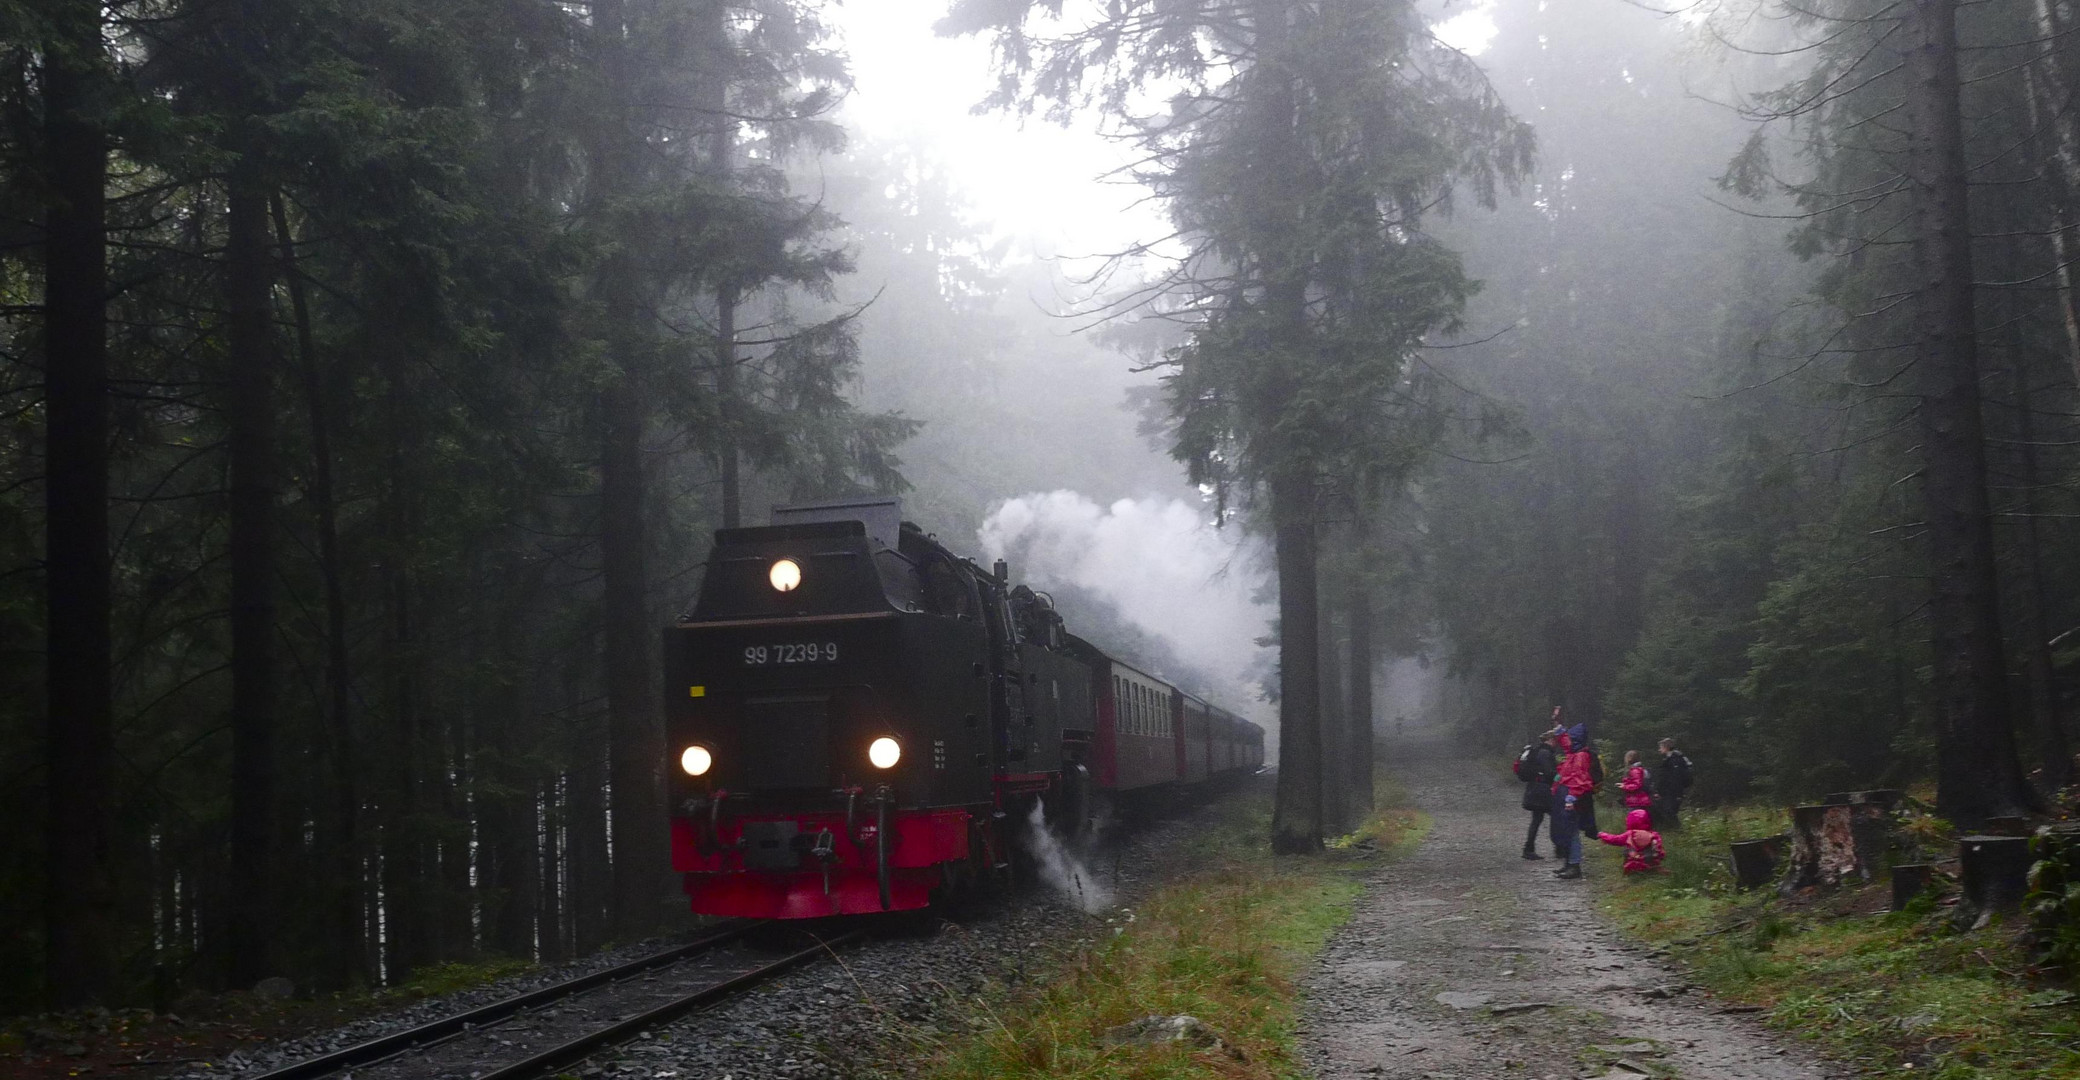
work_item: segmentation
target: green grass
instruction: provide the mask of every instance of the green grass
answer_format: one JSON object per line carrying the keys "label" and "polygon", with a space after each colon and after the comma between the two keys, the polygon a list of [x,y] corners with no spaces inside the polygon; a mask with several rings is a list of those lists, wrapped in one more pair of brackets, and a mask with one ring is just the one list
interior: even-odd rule
{"label": "green grass", "polygon": [[1954,1080],[2020,1080],[2039,1077],[2080,1077],[2080,1014],[2063,988],[2032,980],[2018,918],[1969,932],[1953,928],[1949,910],[1926,898],[1900,913],[1878,911],[1890,889],[1885,881],[1801,902],[1786,902],[1769,889],[1745,893],[1733,889],[1727,843],[1786,831],[1784,811],[1747,807],[1720,812],[1685,813],[1686,831],[1668,835],[1669,873],[1620,880],[1616,874],[1600,875],[1604,908],[1623,928],[1688,962],[1697,981],[1728,1002],[1761,1006],[1764,1021],[1870,1070]]}
{"label": "green grass", "polygon": [[[1349,918],[1367,864],[1410,850],[1428,827],[1428,820],[1383,792],[1384,812],[1318,857],[1273,857],[1267,853],[1270,803],[1265,795],[1232,799],[1205,840],[1205,868],[1149,898],[1105,941],[1070,955],[1035,988],[998,992],[977,1007],[968,1036],[932,1041],[926,1076],[934,1080],[981,1080],[1004,1077],[1080,1077],[1095,1080],[1180,1080],[1199,1077],[1297,1078],[1305,1075],[1293,1033],[1301,1004],[1295,981],[1334,930]],[[1153,1014],[1189,1014],[1210,1025],[1238,1054],[1177,1044],[1156,1047],[1104,1045],[1105,1030]]]}

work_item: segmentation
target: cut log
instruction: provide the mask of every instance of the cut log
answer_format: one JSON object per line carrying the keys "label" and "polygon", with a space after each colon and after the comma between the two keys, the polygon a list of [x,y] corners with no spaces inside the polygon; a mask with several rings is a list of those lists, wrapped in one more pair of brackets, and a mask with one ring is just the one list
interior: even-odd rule
{"label": "cut log", "polygon": [[1979,910],[2013,910],[2019,908],[2026,892],[2027,875],[2032,860],[2029,839],[2025,837],[1974,835],[1960,838],[1958,842],[1962,889],[1965,899]]}
{"label": "cut log", "polygon": [[1891,831],[1891,817],[1882,800],[1793,807],[1791,870],[1782,887],[1788,892],[1811,886],[1834,888],[1848,882],[1870,882],[1883,862]]}
{"label": "cut log", "polygon": [[1891,873],[1892,903],[1891,910],[1896,912],[1904,910],[1908,903],[1928,889],[1933,879],[1934,865],[1925,863],[1908,863],[1894,866]]}
{"label": "cut log", "polygon": [[1791,839],[1787,833],[1771,837],[1737,842],[1730,844],[1737,886],[1742,889],[1752,889],[1768,884],[1775,878]]}

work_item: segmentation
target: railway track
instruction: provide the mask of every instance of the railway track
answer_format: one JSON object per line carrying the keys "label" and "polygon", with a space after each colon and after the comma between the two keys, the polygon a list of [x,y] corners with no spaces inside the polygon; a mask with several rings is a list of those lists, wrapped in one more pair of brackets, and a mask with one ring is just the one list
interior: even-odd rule
{"label": "railway track", "polygon": [[748,921],[619,966],[515,996],[269,1071],[249,1080],[303,1080],[349,1074],[357,1080],[432,1080],[446,1076],[473,1080],[533,1080],[636,1037],[646,1029],[741,993],[773,976],[826,955],[863,935],[857,929],[823,939],[804,929],[786,948],[748,946],[746,936],[768,924]]}

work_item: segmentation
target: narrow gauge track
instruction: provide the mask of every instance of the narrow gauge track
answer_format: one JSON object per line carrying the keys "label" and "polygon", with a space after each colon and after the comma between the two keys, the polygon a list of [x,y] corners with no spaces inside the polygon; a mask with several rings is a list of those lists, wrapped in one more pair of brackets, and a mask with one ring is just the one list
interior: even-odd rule
{"label": "narrow gauge track", "polygon": [[690,1011],[729,998],[777,974],[818,958],[864,935],[858,929],[821,940],[804,928],[799,934],[804,946],[776,955],[770,950],[729,947],[769,923],[749,920],[635,961],[525,993],[269,1071],[251,1080],[300,1080],[342,1074],[361,1080],[434,1080],[445,1076],[470,1080],[530,1080],[635,1037],[638,1033]]}

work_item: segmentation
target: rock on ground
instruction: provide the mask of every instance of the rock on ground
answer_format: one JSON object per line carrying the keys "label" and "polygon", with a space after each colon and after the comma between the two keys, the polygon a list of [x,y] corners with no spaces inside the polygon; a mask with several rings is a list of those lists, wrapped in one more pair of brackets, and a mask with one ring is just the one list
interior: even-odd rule
{"label": "rock on ground", "polygon": [[[1674,1076],[1689,1080],[1818,1080],[1854,1074],[1774,1037],[1751,1018],[1727,1013],[1675,969],[1649,957],[1600,918],[1589,882],[1555,880],[1551,846],[1541,829],[1541,862],[1519,858],[1528,815],[1520,809],[1521,783],[1481,779],[1490,765],[1410,731],[1390,770],[1434,822],[1428,837],[1413,855],[1375,870],[1350,922],[1333,938],[1308,980],[1301,1036],[1308,1063],[1320,1080],[1546,1078]],[[1586,850],[1585,869],[1591,878],[1620,873],[1610,850]]]}

